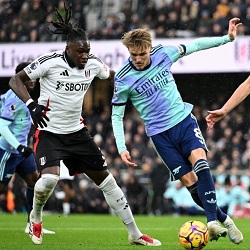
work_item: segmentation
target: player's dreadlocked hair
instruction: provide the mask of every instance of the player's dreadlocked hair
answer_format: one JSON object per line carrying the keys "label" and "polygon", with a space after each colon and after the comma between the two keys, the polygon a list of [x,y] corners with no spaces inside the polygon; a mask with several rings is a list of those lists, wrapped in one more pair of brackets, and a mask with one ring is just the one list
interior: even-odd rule
{"label": "player's dreadlocked hair", "polygon": [[50,32],[54,34],[65,34],[67,37],[67,42],[69,42],[73,41],[77,39],[88,40],[88,38],[86,32],[80,28],[78,28],[78,22],[77,22],[73,24],[70,21],[72,14],[72,5],[71,3],[67,6],[66,2],[64,2],[65,17],[63,18],[61,14],[59,13],[57,9],[56,10],[53,14],[57,17],[58,21],[53,21],[49,22],[50,24],[47,28],[49,31]]}

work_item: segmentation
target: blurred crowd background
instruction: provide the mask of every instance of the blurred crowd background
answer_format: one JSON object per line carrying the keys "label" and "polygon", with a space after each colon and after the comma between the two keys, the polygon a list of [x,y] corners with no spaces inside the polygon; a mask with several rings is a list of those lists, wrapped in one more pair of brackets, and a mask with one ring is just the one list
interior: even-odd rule
{"label": "blurred crowd background", "polygon": [[[71,0],[72,4],[72,20],[78,22],[83,29],[87,31],[89,38],[93,40],[120,39],[123,33],[134,28],[145,27],[151,29],[154,37],[159,38],[191,37],[200,36],[220,36],[227,33],[228,21],[233,17],[239,17],[242,21],[244,25],[240,28],[240,35],[250,35],[250,0],[154,0],[81,0]],[[46,23],[54,19],[53,14],[55,7],[62,15],[64,11],[64,5],[63,1],[53,0],[0,0],[0,42],[38,42],[63,40],[63,37],[49,34],[46,29]]]}
{"label": "blurred crowd background", "polygon": [[[87,31],[90,40],[120,39],[124,32],[139,27],[148,27],[155,38],[195,37],[206,36],[220,36],[227,33],[229,19],[236,16],[240,18],[243,24],[240,30],[240,35],[250,35],[250,0],[201,0],[197,1],[189,0],[136,0],[105,1],[93,0],[72,0],[73,6],[73,19],[79,22],[80,26]],[[137,113],[131,105],[128,106],[124,121],[126,141],[132,157],[138,164],[138,168],[127,168],[122,162],[116,147],[111,125],[111,106],[105,104],[88,110],[88,115],[83,110],[83,115],[88,128],[104,154],[110,170],[125,193],[134,214],[152,214],[157,215],[172,214],[176,215],[187,214],[199,214],[203,213],[193,202],[186,189],[178,182],[170,182],[168,171],[154,151],[145,133],[144,126]],[[216,109],[222,106],[228,96],[217,93],[218,97],[212,101],[205,97],[201,99],[197,89],[195,105],[193,112],[197,119],[210,151],[207,156],[216,183],[218,204],[231,216],[240,217],[250,217],[250,123],[249,103],[248,99],[233,111],[212,130],[207,130],[205,119],[208,110]],[[51,35],[46,29],[46,22],[51,21],[55,6],[61,14],[63,10],[63,1],[47,0],[0,0],[0,43],[62,41],[64,37]],[[46,212],[58,212],[68,215],[72,213],[112,213],[106,203],[102,193],[84,174],[70,179],[67,175],[63,175],[45,208]],[[25,184],[16,174],[9,186],[9,193],[0,196],[0,212],[26,212]]]}

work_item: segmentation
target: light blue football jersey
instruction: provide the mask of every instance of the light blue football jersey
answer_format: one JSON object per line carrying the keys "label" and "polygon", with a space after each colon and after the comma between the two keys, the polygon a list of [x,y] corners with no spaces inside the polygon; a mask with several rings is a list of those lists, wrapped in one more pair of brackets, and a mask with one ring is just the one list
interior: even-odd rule
{"label": "light blue football jersey", "polygon": [[194,105],[184,102],[178,90],[171,71],[171,65],[181,57],[180,51],[180,47],[172,46],[166,46],[158,45],[151,50],[151,64],[145,69],[140,71],[135,68],[130,61],[130,59],[127,60],[123,67],[116,72],[115,79],[114,94],[112,100],[112,105],[125,105],[128,99],[130,99],[132,103],[139,113],[141,118],[144,122],[147,135],[151,136],[162,132],[173,127],[187,117],[191,112]]}
{"label": "light blue football jersey", "polygon": [[[27,107],[23,101],[17,97],[15,93],[11,90],[8,90],[5,94],[1,95],[1,108],[0,117],[4,119],[12,122],[9,127],[9,129],[18,141],[21,144],[27,146],[28,135],[31,127],[31,120],[29,111]],[[14,153],[18,153],[18,151],[11,146],[4,138],[3,136],[0,136],[0,147],[5,150]]]}

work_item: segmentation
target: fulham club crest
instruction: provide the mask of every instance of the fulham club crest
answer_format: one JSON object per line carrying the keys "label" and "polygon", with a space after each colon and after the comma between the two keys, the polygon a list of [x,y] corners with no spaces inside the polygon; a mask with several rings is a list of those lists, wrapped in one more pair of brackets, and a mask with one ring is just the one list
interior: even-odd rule
{"label": "fulham club crest", "polygon": [[85,77],[89,78],[90,76],[90,70],[85,70]]}

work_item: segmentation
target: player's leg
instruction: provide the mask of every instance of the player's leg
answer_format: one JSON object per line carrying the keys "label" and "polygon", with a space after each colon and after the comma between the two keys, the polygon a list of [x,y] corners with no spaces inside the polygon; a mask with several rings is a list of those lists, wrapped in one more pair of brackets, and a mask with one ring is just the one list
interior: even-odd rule
{"label": "player's leg", "polygon": [[8,188],[8,184],[10,181],[16,169],[16,165],[20,162],[20,159],[17,154],[14,154],[4,150],[0,148],[0,168],[1,172],[0,179],[0,194],[5,194]]}
{"label": "player's leg", "polygon": [[44,170],[46,171],[42,171],[41,176],[36,183],[34,189],[33,208],[30,214],[30,223],[29,234],[34,244],[41,244],[42,242],[43,229],[42,226],[42,212],[45,205],[47,201],[53,192],[56,185],[59,179],[59,174],[56,174],[56,172],[59,172],[59,166],[55,166],[53,167],[49,167]]}
{"label": "player's leg", "polygon": [[150,246],[160,246],[161,242],[146,235],[141,233],[137,226],[133,216],[132,212],[125,196],[123,192],[116,182],[112,174],[106,170],[100,171],[96,171],[86,170],[85,172],[99,187],[103,192],[105,198],[109,206],[113,209],[123,222],[128,230],[129,236],[129,242],[132,244],[136,244]]}
{"label": "player's leg", "polygon": [[[182,123],[185,131],[185,135],[182,140],[182,149],[183,155],[187,157],[188,162],[193,166],[193,170],[191,173],[194,171],[198,178],[197,182],[197,192],[205,212],[207,218],[207,222],[210,238],[212,240],[216,240],[221,236],[225,237],[227,234],[227,229],[222,227],[217,220],[217,207],[216,192],[214,182],[207,159],[206,154],[208,150],[204,139],[198,125],[195,117],[192,115]],[[195,184],[195,182],[188,183],[189,175],[184,175],[180,179],[185,186],[189,187]]]}
{"label": "player's leg", "polygon": [[[26,175],[23,178],[25,181],[27,185],[26,193],[27,205],[28,219],[27,224],[25,228],[25,233],[29,233],[29,223],[30,213],[33,207],[34,188],[36,182],[38,178],[38,173],[39,172],[35,171],[31,173]],[[55,232],[44,228],[42,228],[43,235],[44,234],[55,234]]]}
{"label": "player's leg", "polygon": [[[217,221],[216,206],[215,188],[212,187],[213,182],[210,182],[209,178],[211,178],[210,171],[207,171],[207,165],[203,166],[198,177],[194,174],[191,163],[195,164],[197,162],[191,162],[192,159],[189,154],[196,148],[201,148],[202,153],[206,156],[204,148],[206,148],[204,140],[201,134],[196,120],[191,115],[171,129],[157,135],[152,136],[151,140],[157,152],[166,166],[168,167],[172,174],[173,179],[180,179],[184,186],[188,187],[197,182],[197,191],[205,211],[207,218],[207,222],[213,221]],[[216,227],[216,237],[227,234],[227,230],[220,227]],[[207,202],[209,195],[211,203]],[[209,235],[213,237],[214,232]],[[197,156],[197,160],[202,158]]]}
{"label": "player's leg", "polygon": [[[67,152],[71,151],[72,158],[64,157],[63,161],[65,165],[69,170],[69,174],[73,175],[76,173],[84,173],[91,179],[95,182],[103,192],[105,198],[110,207],[114,210],[124,223],[126,226],[129,233],[129,239],[132,244],[136,244],[152,246],[157,246],[161,245],[161,242],[150,237],[142,234],[138,228],[136,224],[132,213],[129,205],[123,192],[116,182],[112,174],[107,171],[107,165],[104,157],[98,146],[96,144],[86,128],[71,136],[70,139],[71,141],[67,147]],[[74,153],[77,152],[77,155]]]}
{"label": "player's leg", "polygon": [[[58,142],[57,137],[52,134],[45,131],[38,131],[40,132],[35,134],[35,139],[36,147],[34,148],[36,159],[37,168],[39,169],[40,173],[40,177],[37,181],[34,188],[33,208],[30,214],[30,224],[29,233],[30,237],[34,244],[42,244],[42,237],[43,233],[42,228],[42,212],[45,205],[47,201],[53,192],[56,185],[59,179],[60,167],[59,169],[60,157],[59,152],[53,150],[61,143]],[[57,158],[59,160],[53,160]]]}
{"label": "player's leg", "polygon": [[193,183],[191,181],[190,175],[191,176],[196,174],[193,171],[181,177],[180,179],[182,182],[187,188],[190,192],[190,187],[192,187],[196,186],[197,188],[197,195],[195,200],[194,197],[191,193],[193,200],[197,203],[202,207],[203,207],[207,218],[207,222],[210,238],[210,240],[216,240],[220,237],[225,237],[227,234],[227,229],[220,226],[218,222],[217,221],[217,209],[216,198],[215,189],[213,189],[213,185],[211,182],[210,176],[203,170],[202,169],[198,176],[198,181]]}
{"label": "player's leg", "polygon": [[[183,143],[182,152],[183,150],[184,155],[188,155],[188,160],[192,165],[194,171],[198,178],[197,185],[197,190],[198,196],[200,200],[205,211],[207,217],[208,227],[210,234],[210,240],[216,240],[222,236],[226,236],[227,232],[218,222],[218,220],[223,223],[227,220],[229,222],[227,215],[221,211],[221,210],[217,205],[215,185],[206,156],[207,148],[205,142],[195,118],[192,114],[190,119],[186,120],[186,125],[188,125],[188,129],[186,129],[186,134]],[[230,227],[226,222],[226,229],[231,228],[228,232],[229,237],[232,242],[239,244],[243,239],[242,234],[234,224],[234,228],[230,222]],[[181,180],[184,184],[190,178],[187,176],[183,176]],[[189,187],[196,184],[195,182],[184,186]]]}
{"label": "player's leg", "polygon": [[[236,226],[232,219],[226,214],[217,206],[217,217],[220,223],[222,223],[228,230],[228,234],[229,238],[232,242],[236,244],[240,244],[243,240],[243,236],[242,234]],[[188,187],[187,188],[196,204],[203,208],[203,205],[198,194],[197,189],[197,182],[192,185]]]}

